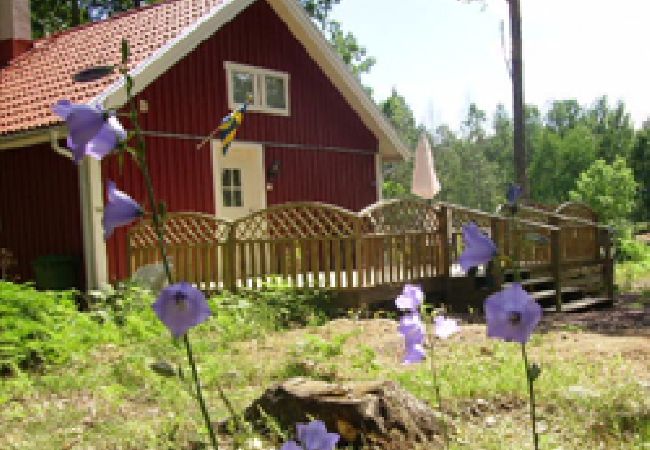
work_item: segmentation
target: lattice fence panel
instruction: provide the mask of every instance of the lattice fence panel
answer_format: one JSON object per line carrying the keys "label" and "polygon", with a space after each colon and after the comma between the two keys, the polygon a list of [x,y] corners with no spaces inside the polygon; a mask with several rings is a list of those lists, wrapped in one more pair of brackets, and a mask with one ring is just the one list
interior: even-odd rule
{"label": "lattice fence panel", "polygon": [[352,236],[359,233],[364,226],[364,221],[352,212],[335,206],[317,203],[290,203],[276,206],[257,212],[234,223],[234,236],[237,240],[288,239],[340,238]]}
{"label": "lattice fence panel", "polygon": [[439,230],[438,216],[439,210],[434,206],[423,201],[407,199],[408,200],[389,200],[380,202],[367,208],[361,212],[361,215],[369,217],[373,227],[373,231],[377,233],[433,232]]}

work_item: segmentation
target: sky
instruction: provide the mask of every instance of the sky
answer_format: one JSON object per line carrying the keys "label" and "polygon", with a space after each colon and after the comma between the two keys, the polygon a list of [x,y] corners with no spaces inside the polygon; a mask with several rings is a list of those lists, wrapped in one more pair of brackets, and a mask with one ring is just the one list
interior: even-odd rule
{"label": "sky", "polygon": [[[375,100],[382,100],[389,96],[393,87],[405,98],[413,110],[417,121],[431,128],[444,123],[456,130],[466,115],[469,103],[474,102],[491,117],[498,103],[504,104],[511,111],[511,85],[501,41],[501,22],[505,22],[506,44],[509,53],[508,9],[506,0],[487,0],[485,7],[456,0],[343,0],[333,10],[333,18],[341,22],[345,31],[351,31],[377,61],[369,74],[362,76],[362,83],[373,87]],[[650,115],[650,0],[521,0],[522,16],[525,101],[546,110],[552,100],[574,98],[587,107],[599,96],[607,95],[611,104],[623,99],[637,127]]]}

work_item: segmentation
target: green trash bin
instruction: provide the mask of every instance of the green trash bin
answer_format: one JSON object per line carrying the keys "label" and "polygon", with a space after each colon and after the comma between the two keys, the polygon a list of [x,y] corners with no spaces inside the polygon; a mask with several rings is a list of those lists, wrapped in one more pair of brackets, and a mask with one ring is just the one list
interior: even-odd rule
{"label": "green trash bin", "polygon": [[79,277],[80,257],[69,255],[52,255],[40,256],[34,260],[33,265],[36,285],[37,289],[46,290],[64,290],[79,287]]}

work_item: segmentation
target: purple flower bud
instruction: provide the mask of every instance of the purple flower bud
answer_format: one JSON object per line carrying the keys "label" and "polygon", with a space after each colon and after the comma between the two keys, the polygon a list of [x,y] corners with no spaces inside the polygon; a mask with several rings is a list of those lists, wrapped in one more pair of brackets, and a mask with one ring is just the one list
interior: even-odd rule
{"label": "purple flower bud", "polygon": [[125,193],[116,188],[116,184],[112,181],[108,181],[107,186],[107,193],[108,201],[104,208],[103,220],[104,238],[107,239],[111,236],[115,228],[128,224],[144,214],[140,205]]}
{"label": "purple flower bud", "polygon": [[527,342],[542,316],[542,308],[522,287],[520,283],[513,283],[512,285],[488,297],[484,303],[487,325],[487,333],[489,337],[498,338],[523,344]]}
{"label": "purple flower bud", "polygon": [[175,337],[183,336],[189,329],[205,321],[210,316],[211,312],[203,293],[185,281],[168,286],[161,291],[156,301],[152,306],[158,317],[170,330]]}
{"label": "purple flower bud", "polygon": [[400,324],[398,328],[399,332],[404,336],[405,342],[405,355],[403,361],[406,364],[418,362],[425,358],[425,353],[423,345],[425,340],[426,332],[424,324],[418,312],[414,312],[403,316],[400,320]]}
{"label": "purple flower bud", "polygon": [[454,319],[447,318],[441,315],[436,317],[434,321],[434,332],[437,337],[441,339],[446,339],[452,335],[460,331],[457,321]]}
{"label": "purple flower bud", "polygon": [[516,204],[521,195],[522,195],[523,191],[522,187],[518,184],[510,184],[507,191],[507,200],[510,205],[513,206]]}
{"label": "purple flower bud", "polygon": [[425,327],[418,313],[414,313],[403,316],[400,320],[400,324],[398,330],[404,337],[407,345],[412,344],[421,344],[424,342],[425,334]]}
{"label": "purple flower bud", "polygon": [[418,310],[424,299],[424,294],[420,286],[408,284],[406,284],[403,289],[402,294],[396,298],[395,303],[397,308],[401,310],[412,311]]}
{"label": "purple flower bud", "polygon": [[101,108],[82,104],[74,104],[69,100],[60,100],[52,107],[52,111],[66,121],[68,129],[67,145],[72,152],[74,161],[79,164],[83,158],[87,154],[98,159],[102,158],[114,149],[118,142],[126,139],[126,132],[115,117],[109,117]]}
{"label": "purple flower bud", "polygon": [[407,345],[405,355],[403,361],[404,364],[409,364],[416,363],[420,362],[426,358],[426,352],[422,344],[414,344],[412,345]]}
{"label": "purple flower bud", "polygon": [[333,433],[328,433],[324,422],[318,420],[314,420],[307,424],[297,424],[296,426],[298,439],[304,448],[304,450],[333,450],[340,438],[339,434]]}
{"label": "purple flower bud", "polygon": [[470,222],[462,226],[464,249],[459,259],[459,263],[465,272],[473,267],[489,262],[497,253],[497,248],[493,241],[481,231],[474,222]]}

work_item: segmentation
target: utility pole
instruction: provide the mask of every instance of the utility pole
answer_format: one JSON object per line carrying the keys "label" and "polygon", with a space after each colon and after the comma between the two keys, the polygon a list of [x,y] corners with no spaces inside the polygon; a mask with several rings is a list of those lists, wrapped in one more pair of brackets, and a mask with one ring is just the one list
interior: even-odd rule
{"label": "utility pole", "polygon": [[511,61],[513,97],[514,146],[514,170],[516,183],[522,187],[523,191],[523,197],[528,199],[529,193],[529,186],[527,172],[527,163],[525,143],[525,136],[523,82],[522,41],[521,21],[520,0],[507,0],[509,4],[511,39]]}

